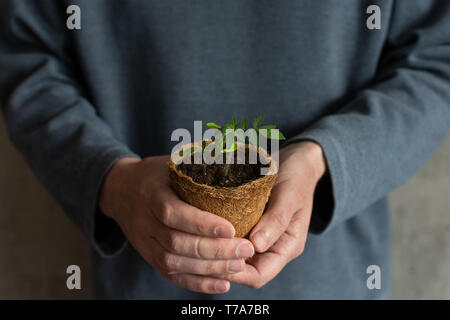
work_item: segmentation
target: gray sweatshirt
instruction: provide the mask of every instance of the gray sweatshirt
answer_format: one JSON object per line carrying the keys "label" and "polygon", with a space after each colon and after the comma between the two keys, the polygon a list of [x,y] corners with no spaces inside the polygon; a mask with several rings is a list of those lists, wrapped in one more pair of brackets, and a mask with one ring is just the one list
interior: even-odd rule
{"label": "gray sweatshirt", "polygon": [[[85,233],[92,243],[95,295],[100,298],[230,299],[239,298],[275,299],[332,298],[390,298],[390,238],[388,193],[413,175],[448,136],[450,119],[450,1],[407,0],[320,0],[170,0],[100,0],[40,1],[0,0],[0,100],[11,139],[29,163],[39,180],[51,193],[70,219]],[[290,141],[306,139],[319,143],[325,151],[329,172],[320,182],[316,192],[310,232],[304,253],[286,266],[274,280],[258,291],[234,284],[229,293],[222,295],[204,295],[191,292],[172,284],[146,263],[128,243],[117,224],[98,210],[98,193],[106,173],[118,159],[128,156],[145,157],[169,153],[174,144],[169,137],[175,128],[192,129],[194,120],[224,122],[233,117],[253,117],[261,113],[277,125]],[[81,10],[81,30],[66,28],[67,6],[77,4]],[[368,6],[374,4],[381,9],[381,29],[369,29],[366,24]],[[372,288],[366,284],[374,264],[380,268],[381,289]]]}

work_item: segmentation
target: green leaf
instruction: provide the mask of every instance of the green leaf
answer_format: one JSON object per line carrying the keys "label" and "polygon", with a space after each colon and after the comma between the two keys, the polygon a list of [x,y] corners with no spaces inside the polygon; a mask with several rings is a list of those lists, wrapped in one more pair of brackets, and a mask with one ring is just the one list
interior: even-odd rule
{"label": "green leaf", "polygon": [[233,116],[232,121],[232,125],[233,129],[236,129],[237,127],[237,121]]}
{"label": "green leaf", "polygon": [[248,126],[248,119],[245,117],[244,117],[241,123],[241,127],[244,131],[247,130]]}
{"label": "green leaf", "polygon": [[278,134],[278,137],[273,137],[273,139],[283,140],[287,139],[285,137],[281,131],[277,130]]}
{"label": "green leaf", "polygon": [[222,133],[225,134],[226,130],[229,129],[233,129],[233,125],[229,123],[225,123],[221,129]]}
{"label": "green leaf", "polygon": [[[259,133],[264,136],[270,139],[271,138],[272,130],[276,128],[276,126],[274,125],[263,125],[265,126],[261,126],[258,130]],[[264,129],[266,130],[263,130]]]}
{"label": "green leaf", "polygon": [[209,128],[216,129],[221,129],[221,126],[215,123],[211,122],[207,123],[204,125]]}
{"label": "green leaf", "polygon": [[223,150],[224,146],[224,135],[222,135],[218,137],[215,137],[214,142],[214,152]]}
{"label": "green leaf", "polygon": [[255,129],[259,129],[260,126],[263,120],[264,116],[262,113],[261,115],[260,115],[256,118],[254,119],[253,124],[253,128]]}
{"label": "green leaf", "polygon": [[223,134],[224,148],[226,148],[226,144],[228,143],[229,144],[234,143],[235,132],[234,130],[229,132],[224,135]]}
{"label": "green leaf", "polygon": [[206,147],[207,146],[206,141],[202,141],[202,153]]}
{"label": "green leaf", "polygon": [[224,153],[233,152],[236,150],[237,150],[237,146],[234,142],[233,145],[233,146],[228,149],[224,149],[220,152]]}

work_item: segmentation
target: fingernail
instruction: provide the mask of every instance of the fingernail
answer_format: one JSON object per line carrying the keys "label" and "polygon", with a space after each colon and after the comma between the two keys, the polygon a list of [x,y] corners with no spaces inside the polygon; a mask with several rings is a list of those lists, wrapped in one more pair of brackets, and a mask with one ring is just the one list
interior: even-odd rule
{"label": "fingernail", "polygon": [[232,238],[234,235],[234,231],[232,228],[225,226],[219,226],[215,228],[214,231],[215,236],[225,238]]}
{"label": "fingernail", "polygon": [[228,262],[227,269],[229,273],[236,273],[242,271],[243,267],[243,265],[242,260],[231,260],[229,261]]}
{"label": "fingernail", "polygon": [[254,249],[252,245],[246,242],[242,242],[244,243],[239,244],[237,248],[236,249],[236,257],[239,258],[245,258],[250,257],[254,255]]}
{"label": "fingernail", "polygon": [[215,291],[218,293],[223,293],[228,291],[229,289],[228,283],[227,281],[223,281],[219,280],[220,281],[216,281],[215,286]]}
{"label": "fingernail", "polygon": [[258,232],[252,237],[253,242],[255,245],[257,249],[261,251],[265,249],[268,237],[266,233],[262,230]]}

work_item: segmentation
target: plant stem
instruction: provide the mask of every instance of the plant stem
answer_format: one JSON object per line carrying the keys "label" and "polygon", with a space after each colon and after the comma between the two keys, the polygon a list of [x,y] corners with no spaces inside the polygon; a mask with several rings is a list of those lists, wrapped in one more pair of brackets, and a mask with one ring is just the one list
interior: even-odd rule
{"label": "plant stem", "polygon": [[229,172],[231,167],[230,164],[226,163],[224,166],[223,174],[225,177],[228,176]]}
{"label": "plant stem", "polygon": [[206,165],[204,162],[202,165],[203,176],[206,177]]}

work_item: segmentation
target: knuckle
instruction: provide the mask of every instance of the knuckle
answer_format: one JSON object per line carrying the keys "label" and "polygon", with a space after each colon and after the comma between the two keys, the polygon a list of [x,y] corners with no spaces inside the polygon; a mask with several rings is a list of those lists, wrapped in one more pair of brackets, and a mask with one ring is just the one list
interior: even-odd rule
{"label": "knuckle", "polygon": [[173,213],[169,205],[163,205],[160,210],[159,212],[159,216],[160,220],[164,225],[169,226],[170,226],[173,218]]}
{"label": "knuckle", "polygon": [[224,257],[225,255],[225,249],[224,247],[219,245],[220,246],[215,246],[213,249],[213,253],[214,259],[220,259]]}
{"label": "knuckle", "polygon": [[180,246],[179,237],[173,232],[168,232],[167,237],[167,247],[173,252],[178,252],[181,250]]}
{"label": "knuckle", "polygon": [[287,214],[283,211],[281,211],[273,215],[273,218],[275,222],[276,223],[281,227],[284,229],[288,226],[289,220],[288,222]]}
{"label": "knuckle", "polygon": [[201,243],[201,239],[200,237],[196,237],[196,239],[194,241],[194,248],[195,256],[198,258],[204,258],[203,249],[202,249],[203,247]]}
{"label": "knuckle", "polygon": [[201,237],[197,237],[195,241],[195,254],[197,258],[202,259],[214,259],[216,260],[223,256],[223,253],[225,249],[219,246],[214,244],[208,239]]}
{"label": "knuckle", "polygon": [[187,288],[188,286],[188,284],[184,276],[180,274],[176,274],[170,273],[169,275],[168,273],[167,279],[180,286]]}
{"label": "knuckle", "polygon": [[216,270],[214,262],[208,262],[210,261],[206,262],[205,262],[203,267],[205,275],[206,274],[212,274],[217,273]]}
{"label": "knuckle", "polygon": [[162,260],[163,269],[167,272],[169,273],[173,272],[177,270],[177,263],[175,255],[167,253],[163,255]]}
{"label": "knuckle", "polygon": [[203,293],[207,293],[211,292],[210,286],[211,288],[210,282],[208,280],[204,279],[205,280],[198,280],[197,287],[199,291]]}
{"label": "knuckle", "polygon": [[206,234],[205,229],[205,227],[201,224],[203,223],[199,222],[194,225],[195,226],[195,230],[196,234],[203,235],[201,234]]}

